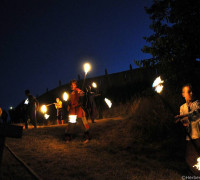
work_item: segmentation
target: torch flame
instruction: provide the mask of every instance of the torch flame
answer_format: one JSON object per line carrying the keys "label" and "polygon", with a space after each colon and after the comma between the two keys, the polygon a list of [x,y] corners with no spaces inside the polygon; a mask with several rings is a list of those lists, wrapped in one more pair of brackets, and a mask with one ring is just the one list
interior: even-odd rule
{"label": "torch flame", "polygon": [[29,103],[29,99],[27,98],[24,103],[24,104],[28,105]]}
{"label": "torch flame", "polygon": [[84,70],[86,74],[90,71],[91,67],[92,66],[88,63],[85,63],[84,66]]}
{"label": "torch flame", "polygon": [[108,99],[106,98],[104,99],[109,108],[111,108],[112,104],[112,102]]}
{"label": "torch flame", "polygon": [[157,87],[156,85],[155,91],[159,93],[162,91],[164,86],[162,85],[158,85]]}
{"label": "torch flame", "polygon": [[154,90],[158,93],[161,93],[163,89],[164,86],[162,85],[164,81],[160,79],[162,78],[160,77],[161,76],[157,77],[153,83],[152,87],[156,89]]}
{"label": "torch flame", "polygon": [[76,123],[77,115],[69,115],[69,122],[72,123]]}
{"label": "torch flame", "polygon": [[41,110],[43,114],[44,112],[44,115],[47,111],[47,106],[46,105],[42,105]]}
{"label": "torch flame", "polygon": [[48,119],[50,116],[51,115],[45,114],[44,115],[45,119]]}
{"label": "torch flame", "polygon": [[94,81],[92,84],[93,88],[97,88],[97,85]]}
{"label": "torch flame", "polygon": [[197,159],[197,164],[196,164],[192,167],[196,167],[199,171],[200,169],[200,157],[198,158]]}
{"label": "torch flame", "polygon": [[66,92],[64,92],[63,95],[63,100],[66,101],[69,99],[69,94]]}

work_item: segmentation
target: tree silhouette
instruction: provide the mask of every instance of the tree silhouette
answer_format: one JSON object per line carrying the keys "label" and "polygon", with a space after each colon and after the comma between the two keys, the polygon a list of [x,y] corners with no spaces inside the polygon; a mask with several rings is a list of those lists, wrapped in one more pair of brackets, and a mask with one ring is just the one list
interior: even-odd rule
{"label": "tree silhouette", "polygon": [[141,50],[145,53],[150,53],[153,57],[150,59],[143,60],[139,63],[145,66],[151,66],[158,65],[160,69],[168,75],[175,73],[187,74],[192,72],[192,69],[196,63],[196,59],[200,57],[200,0],[155,0],[150,8],[145,8],[151,19],[152,23],[149,27],[155,32],[150,36],[144,38],[151,46],[146,46]]}

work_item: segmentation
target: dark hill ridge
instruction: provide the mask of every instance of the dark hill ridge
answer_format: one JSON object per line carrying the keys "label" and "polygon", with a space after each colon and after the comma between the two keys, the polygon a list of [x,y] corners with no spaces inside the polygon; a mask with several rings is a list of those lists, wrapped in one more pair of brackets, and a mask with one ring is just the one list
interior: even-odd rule
{"label": "dark hill ridge", "polygon": [[[133,69],[130,65],[130,70],[125,71],[111,74],[108,74],[107,70],[105,70],[105,75],[95,77],[91,78],[86,78],[85,82],[85,86],[93,82],[97,83],[98,88],[93,90],[102,95],[96,99],[102,112],[106,106],[103,101],[104,97],[111,99],[114,104],[125,103],[131,99],[132,97],[137,96],[144,92],[146,93],[146,90],[151,89],[153,81],[156,77],[160,75],[157,69],[153,68],[141,68]],[[40,105],[45,104],[49,104],[55,102],[55,99],[58,97],[62,99],[63,92],[70,92],[70,85],[69,83],[62,85],[59,80],[59,86],[51,90],[47,89],[46,93],[43,94],[38,97],[37,98],[40,104]],[[177,95],[180,91],[181,84],[185,80],[179,76],[175,83],[171,83],[171,87],[167,87],[168,91],[167,93],[174,93],[175,90]],[[21,110],[23,106],[23,100],[15,109],[10,112],[11,116],[11,120],[14,122],[18,122],[20,118]],[[197,90],[199,86],[200,70],[200,63],[199,61],[194,69],[190,70],[196,75],[191,79],[197,84]],[[83,80],[78,75],[78,88],[82,87]],[[170,77],[165,78],[165,87],[166,83],[170,83],[169,81]],[[55,107],[51,106],[49,111],[55,111]],[[173,74],[169,76],[173,77]]]}
{"label": "dark hill ridge", "polygon": [[[141,83],[151,84],[156,73],[155,69],[146,69],[140,68],[134,69],[130,68],[130,70],[125,71],[111,74],[107,74],[107,71],[104,75],[91,78],[86,78],[85,82],[85,86],[86,85],[92,84],[92,82],[96,82],[98,87],[98,91],[106,95],[109,90],[109,89],[113,87],[128,86],[130,87],[133,84],[143,84]],[[38,97],[39,102],[44,103],[49,103],[53,101],[51,100],[55,101],[56,97],[58,97],[62,98],[62,95],[64,91],[66,91],[70,92],[70,84],[68,83],[62,86],[60,82],[59,86],[49,91],[48,89],[46,93],[45,93]],[[82,87],[83,79],[80,79],[80,76],[78,76],[78,84],[79,88]]]}

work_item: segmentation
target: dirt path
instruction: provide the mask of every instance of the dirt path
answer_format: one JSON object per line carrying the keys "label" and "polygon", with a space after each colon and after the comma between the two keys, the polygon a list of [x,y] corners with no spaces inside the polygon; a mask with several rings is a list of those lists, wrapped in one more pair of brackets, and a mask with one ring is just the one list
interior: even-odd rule
{"label": "dirt path", "polygon": [[[83,136],[79,135],[70,143],[66,144],[64,141],[64,133],[65,125],[60,125],[24,130],[23,139],[11,139],[7,138],[6,142],[11,149],[22,159],[43,179],[51,180],[59,179],[74,180],[72,179],[103,180],[105,179],[112,180],[144,179],[161,179],[163,178],[180,179],[180,175],[173,171],[168,169],[164,169],[156,160],[150,160],[144,156],[142,156],[138,153],[132,154],[123,149],[119,149],[115,144],[108,144],[107,139],[113,137],[109,135],[110,130],[123,120],[122,118],[108,118],[110,119],[97,120],[97,123],[91,125],[92,140],[87,144],[83,144],[81,141]],[[8,173],[9,169],[16,168],[16,174],[11,175],[14,177],[22,177],[25,179],[32,179],[24,175],[21,165],[17,165],[10,163],[11,161],[7,155],[8,152],[4,152],[4,157],[4,178]]]}

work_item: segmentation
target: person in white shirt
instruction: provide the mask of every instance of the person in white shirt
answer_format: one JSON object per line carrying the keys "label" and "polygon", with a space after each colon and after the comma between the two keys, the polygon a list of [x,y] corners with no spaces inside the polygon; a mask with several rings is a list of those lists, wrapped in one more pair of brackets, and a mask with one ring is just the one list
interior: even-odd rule
{"label": "person in white shirt", "polygon": [[200,157],[200,101],[195,99],[191,84],[187,84],[183,86],[182,91],[182,95],[186,101],[187,102],[180,106],[180,115],[174,117],[178,120],[176,121],[181,121],[186,128],[187,133],[186,138],[186,162],[190,169],[192,173],[196,175],[200,175],[200,171],[196,169],[198,168],[193,167],[197,162],[197,158]]}

